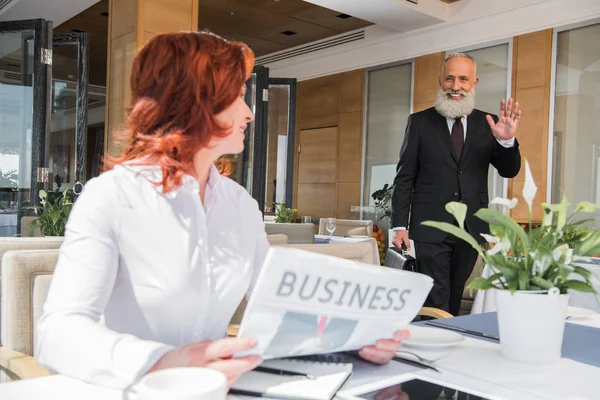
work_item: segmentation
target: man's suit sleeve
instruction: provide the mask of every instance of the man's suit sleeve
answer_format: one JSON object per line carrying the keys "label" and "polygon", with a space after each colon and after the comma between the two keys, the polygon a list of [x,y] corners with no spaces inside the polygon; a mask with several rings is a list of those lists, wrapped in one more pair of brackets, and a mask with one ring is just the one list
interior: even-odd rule
{"label": "man's suit sleeve", "polygon": [[[492,154],[491,163],[497,170],[500,176],[507,178],[513,178],[519,173],[521,165],[521,157],[519,149],[519,144],[516,138],[515,139],[514,146],[509,148],[504,147],[496,140],[494,140],[494,146]],[[492,115],[494,122],[498,123],[498,116]]]}
{"label": "man's suit sleeve", "polygon": [[397,173],[394,182],[394,189],[392,199],[392,206],[393,212],[392,216],[393,227],[408,227],[409,208],[411,203],[414,181],[418,171],[419,138],[418,125],[413,114],[408,119],[403,143],[401,148],[399,161],[397,167]]}

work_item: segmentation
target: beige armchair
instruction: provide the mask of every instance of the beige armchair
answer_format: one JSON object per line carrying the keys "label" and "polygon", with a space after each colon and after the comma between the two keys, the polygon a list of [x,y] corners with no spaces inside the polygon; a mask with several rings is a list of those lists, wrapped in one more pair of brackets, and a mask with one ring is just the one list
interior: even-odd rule
{"label": "beige armchair", "polygon": [[287,235],[283,234],[274,234],[270,235],[267,235],[267,239],[270,245],[281,245],[286,244],[288,243],[288,239]]}
{"label": "beige armchair", "polygon": [[[364,236],[371,237],[373,232],[373,221],[369,220],[358,220],[336,219],[336,229],[333,235],[340,236]],[[326,229],[326,218],[321,218],[319,222],[319,235],[327,235],[329,234]]]}
{"label": "beige armchair", "polygon": [[309,243],[314,243],[314,225],[309,223],[283,223],[265,222],[265,230],[267,235],[280,234],[285,234],[288,238],[288,243],[292,244]]}
{"label": "beige armchair", "polygon": [[9,251],[4,255],[2,265],[1,319],[0,324],[3,347],[29,355],[33,354],[35,338],[35,326],[46,298],[50,280],[58,259],[58,250],[22,250],[18,251]]}

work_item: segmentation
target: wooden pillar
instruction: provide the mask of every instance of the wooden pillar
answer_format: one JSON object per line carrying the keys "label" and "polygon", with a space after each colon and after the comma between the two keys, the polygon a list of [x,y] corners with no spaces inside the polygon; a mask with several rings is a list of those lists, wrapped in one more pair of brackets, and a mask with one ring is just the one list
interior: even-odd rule
{"label": "wooden pillar", "polygon": [[109,13],[107,79],[106,123],[105,134],[105,153],[117,154],[123,149],[123,143],[119,141],[119,133],[122,129],[130,96],[129,80],[131,72],[132,60],[137,50],[142,47],[154,34],[187,30],[198,30],[198,0],[109,0]]}
{"label": "wooden pillar", "polygon": [[445,59],[445,52],[440,52],[419,57],[415,59],[414,68],[414,80],[413,103],[413,112],[421,111],[433,106],[439,87],[438,79]]}
{"label": "wooden pillar", "polygon": [[529,209],[522,196],[525,177],[524,159],[528,159],[533,177],[538,189],[533,205],[533,223],[540,223],[542,218],[540,204],[546,201],[548,158],[548,145],[550,110],[550,93],[552,54],[552,28],[528,34],[514,37],[512,88],[513,97],[518,101],[523,114],[520,120],[517,136],[523,161],[520,173],[513,179],[509,180],[508,194],[510,198],[515,197],[519,200],[518,204],[511,212],[511,216],[518,222],[529,222]]}

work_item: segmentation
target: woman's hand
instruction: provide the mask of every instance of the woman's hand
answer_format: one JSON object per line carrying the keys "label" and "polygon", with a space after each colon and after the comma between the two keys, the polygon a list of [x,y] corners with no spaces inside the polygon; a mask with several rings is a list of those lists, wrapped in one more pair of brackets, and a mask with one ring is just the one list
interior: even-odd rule
{"label": "woman's hand", "polygon": [[258,356],[250,356],[233,359],[231,357],[236,353],[249,350],[256,346],[256,340],[247,338],[226,338],[214,341],[205,341],[197,342],[182,346],[165,353],[153,367],[147,372],[152,372],[157,370],[178,367],[205,367],[214,369],[222,372],[227,376],[229,388],[241,375],[255,368],[262,362],[262,358]]}
{"label": "woman's hand", "polygon": [[366,346],[361,349],[358,354],[364,359],[373,363],[380,364],[387,364],[396,354],[396,353],[400,348],[402,344],[402,340],[408,339],[410,336],[409,330],[404,330],[395,332],[393,339],[380,339],[374,344],[376,345]]}

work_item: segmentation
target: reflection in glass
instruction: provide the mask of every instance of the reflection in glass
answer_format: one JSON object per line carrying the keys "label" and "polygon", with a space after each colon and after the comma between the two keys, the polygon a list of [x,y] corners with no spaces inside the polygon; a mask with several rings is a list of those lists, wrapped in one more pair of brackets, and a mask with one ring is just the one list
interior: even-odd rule
{"label": "reflection in glass", "polygon": [[[560,202],[564,195],[572,205],[580,201],[600,202],[600,129],[600,57],[600,24],[597,24],[557,33],[557,52],[552,167],[552,202]],[[595,229],[600,228],[600,219],[597,215],[589,217],[595,220]]]}
{"label": "reflection in glass", "polygon": [[394,179],[401,146],[408,117],[411,111],[411,99],[412,95],[411,84],[412,64],[405,64],[369,71],[368,75],[367,112],[367,133],[364,190],[363,204],[373,206],[375,201],[371,198],[372,193],[382,188],[386,183],[391,185]]}
{"label": "reflection in glass", "polygon": [[[477,76],[480,78],[476,88],[476,108],[483,111],[498,115],[500,108],[500,103],[502,99],[506,99],[508,91],[509,51],[509,44],[502,44],[499,45],[465,52],[475,58],[477,65]],[[488,188],[490,200],[496,197],[504,197],[505,179],[500,176],[495,168],[490,165],[488,176]],[[499,206],[490,206],[491,209]]]}
{"label": "reflection in glass", "polygon": [[61,191],[67,188],[72,188],[75,181],[76,158],[77,88],[78,66],[78,45],[55,45],[53,53],[53,71],[52,92],[51,125],[48,142],[50,177],[52,190]]}
{"label": "reflection in glass", "polygon": [[286,198],[287,168],[287,156],[289,128],[290,98],[290,87],[287,85],[269,85],[268,131],[266,165],[265,204],[264,212],[274,212],[273,203],[285,203]]}
{"label": "reflection in glass", "polygon": [[33,100],[34,30],[25,30],[17,32],[0,32],[0,191],[0,236],[13,236],[18,234],[17,229],[18,211],[28,204],[30,193],[32,169],[31,154],[32,150]]}

